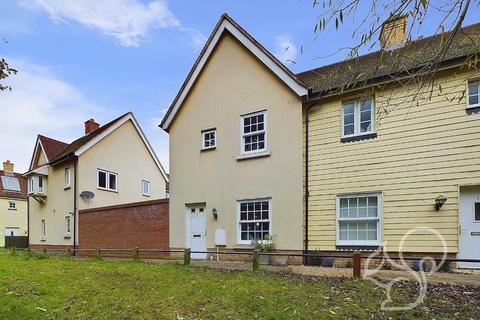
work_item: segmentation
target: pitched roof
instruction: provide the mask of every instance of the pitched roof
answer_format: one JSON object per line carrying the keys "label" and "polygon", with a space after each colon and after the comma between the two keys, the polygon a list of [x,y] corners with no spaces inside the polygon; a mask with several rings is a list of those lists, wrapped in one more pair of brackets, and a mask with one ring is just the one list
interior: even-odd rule
{"label": "pitched roof", "polygon": [[55,163],[71,155],[81,147],[89,142],[97,136],[109,128],[119,120],[125,116],[132,113],[131,112],[127,112],[95,130],[75,140],[71,143],[66,146],[63,150],[54,157],[50,159],[49,163]]}
{"label": "pitched roof", "polygon": [[39,139],[41,143],[48,160],[50,160],[54,158],[68,146],[68,143],[64,143],[64,142],[47,137],[42,135],[38,135],[38,139]]}
{"label": "pitched roof", "polygon": [[[64,144],[60,151],[60,144],[56,144],[57,148],[55,154],[52,150],[52,158],[47,153],[48,163],[49,165],[53,166],[64,161],[74,156],[78,156],[87,150],[93,145],[121,125],[129,120],[131,120],[145,145],[163,176],[168,183],[168,176],[152,148],[135,118],[132,112],[127,112],[95,130],[75,140],[69,144],[65,144],[59,141],[41,136],[39,135],[38,139],[50,139],[46,142],[53,145],[52,141],[58,142]],[[31,170],[34,169],[31,165]],[[26,175],[30,173],[31,172],[27,172]]]}
{"label": "pitched roof", "polygon": [[[383,79],[391,79],[401,73],[426,67],[429,62],[440,54],[442,44],[450,32],[408,42],[401,48],[391,51],[381,50],[352,59],[317,68],[296,74],[297,78],[308,86],[314,92],[322,92],[340,88],[361,86],[367,82]],[[461,28],[454,36],[452,43],[442,60],[443,63],[450,62],[457,60],[465,61],[465,57],[480,52],[480,23]]]}
{"label": "pitched roof", "polygon": [[163,129],[168,131],[169,127],[181,105],[200,73],[224,32],[228,32],[239,41],[269,69],[292,90],[299,96],[307,95],[308,91],[304,84],[284,65],[272,54],[257,41],[244,29],[229,16],[225,13],[220,18],[205,44],[198,57],[173,101],[166,113],[160,125]]}
{"label": "pitched roof", "polygon": [[26,199],[27,197],[27,179],[23,178],[21,174],[17,173],[6,173],[2,170],[0,170],[0,177],[4,176],[18,179],[21,191],[19,192],[14,191],[10,190],[5,190],[2,181],[2,179],[0,179],[0,198],[5,198]]}

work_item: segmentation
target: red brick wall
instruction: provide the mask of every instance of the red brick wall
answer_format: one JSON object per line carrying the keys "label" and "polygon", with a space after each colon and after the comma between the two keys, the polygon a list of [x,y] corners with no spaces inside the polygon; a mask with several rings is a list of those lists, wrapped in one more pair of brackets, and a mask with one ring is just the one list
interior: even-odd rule
{"label": "red brick wall", "polygon": [[79,212],[79,249],[86,248],[86,249],[99,248],[121,248],[130,249],[137,247],[142,249],[153,248],[169,248],[169,199],[162,199],[112,206],[81,210]]}

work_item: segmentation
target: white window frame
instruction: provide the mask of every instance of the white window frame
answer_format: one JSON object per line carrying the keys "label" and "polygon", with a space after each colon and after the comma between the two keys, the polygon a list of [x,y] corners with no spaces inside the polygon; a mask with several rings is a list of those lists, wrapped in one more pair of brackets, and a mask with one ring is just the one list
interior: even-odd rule
{"label": "white window frame", "polygon": [[66,237],[70,237],[71,233],[71,217],[70,215],[66,215],[65,218],[65,232],[64,236]]}
{"label": "white window frame", "polygon": [[[382,198],[382,194],[379,192],[375,192],[373,193],[365,193],[347,194],[337,195],[336,200],[336,244],[339,246],[377,246],[381,244],[382,238],[382,205],[383,207]],[[377,197],[377,218],[368,217],[364,218],[340,218],[340,199],[350,198],[367,197],[373,197]],[[377,240],[340,240],[340,221],[377,221]]]}
{"label": "white window frame", "polygon": [[17,209],[17,207],[16,202],[12,201],[9,201],[8,204],[8,210],[12,211],[16,211]]}
{"label": "white window frame", "polygon": [[[215,129],[206,129],[201,132],[201,149],[204,150],[215,149],[217,145],[217,130]],[[205,140],[206,134],[209,134],[212,133],[214,134],[214,145],[211,145],[207,147],[205,147]]]}
{"label": "white window frame", "polygon": [[46,240],[46,219],[42,219],[41,222],[41,233],[40,231],[41,240],[44,241]]}
{"label": "white window frame", "polygon": [[[341,106],[341,137],[344,138],[360,136],[371,134],[376,132],[375,129],[375,100],[373,96],[369,96],[371,97],[363,98],[353,99],[342,101]],[[361,103],[368,100],[371,100],[371,130],[366,132],[360,132],[361,116]],[[344,105],[348,103],[352,103],[353,101],[354,107],[354,133],[349,135],[344,135],[344,124],[345,110]]]}
{"label": "white window frame", "polygon": [[[38,193],[42,193],[43,195],[44,191],[44,184],[45,182],[42,176],[38,176]],[[41,185],[40,187],[40,183],[41,181]]]}
{"label": "white window frame", "polygon": [[[101,169],[97,169],[97,188],[101,190],[116,192],[118,191],[118,175],[117,173]],[[106,187],[101,187],[99,184],[99,174],[100,172],[105,173],[106,177]],[[116,177],[115,179],[116,183],[115,184],[115,188],[111,188],[110,183],[110,176],[112,175]]]}
{"label": "white window frame", "polygon": [[[146,180],[142,180],[141,186],[142,188],[142,195],[145,196],[150,196],[150,190],[151,182]],[[149,186],[147,188],[147,192],[145,192],[145,188],[144,187],[145,185]]]}
{"label": "white window frame", "polygon": [[28,178],[28,191],[29,193],[33,193],[34,185],[33,177],[32,176]]}
{"label": "white window frame", "polygon": [[[240,116],[240,140],[241,150],[240,154],[245,155],[265,152],[268,150],[267,143],[267,110],[260,111],[246,114]],[[262,113],[264,117],[264,129],[262,130],[248,133],[244,133],[244,119],[249,118],[255,116],[261,115]],[[260,134],[262,133],[264,134],[264,148],[255,150],[245,151],[245,137]]]}
{"label": "white window frame", "polygon": [[[467,109],[480,107],[480,80],[470,80],[468,81],[467,82],[467,95],[466,99]],[[478,88],[478,103],[473,105],[470,105],[469,103],[470,89],[470,85],[476,85]]]}
{"label": "white window frame", "polygon": [[64,187],[67,188],[69,188],[71,185],[71,169],[72,168],[68,167],[66,168],[65,169],[65,183]]}
{"label": "white window frame", "polygon": [[237,244],[246,244],[250,245],[252,241],[253,240],[242,240],[241,237],[241,226],[240,211],[241,205],[242,203],[261,202],[267,201],[269,203],[268,206],[269,210],[268,211],[269,219],[267,220],[250,220],[248,221],[249,223],[254,222],[269,222],[269,234],[272,235],[272,203],[271,198],[266,197],[268,198],[259,198],[242,200],[238,200],[237,203]]}

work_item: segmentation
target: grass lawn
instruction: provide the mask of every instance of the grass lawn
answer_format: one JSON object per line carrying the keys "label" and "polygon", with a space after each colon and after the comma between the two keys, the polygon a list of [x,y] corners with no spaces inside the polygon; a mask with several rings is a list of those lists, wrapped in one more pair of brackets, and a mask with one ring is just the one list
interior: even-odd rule
{"label": "grass lawn", "polygon": [[[385,296],[384,291],[363,280],[331,278],[312,278],[280,273],[225,272],[196,267],[186,267],[174,263],[156,264],[137,262],[110,262],[94,260],[80,261],[67,258],[22,253],[12,256],[4,250],[0,250],[0,319],[7,319],[307,319],[334,319],[423,318],[427,319],[478,318],[480,311],[480,296],[477,289],[439,285],[431,287],[425,303],[413,311],[403,312],[382,312],[379,307]],[[414,301],[416,291],[413,285],[402,285],[395,292],[395,301]],[[467,296],[461,294],[472,289],[477,291]]]}

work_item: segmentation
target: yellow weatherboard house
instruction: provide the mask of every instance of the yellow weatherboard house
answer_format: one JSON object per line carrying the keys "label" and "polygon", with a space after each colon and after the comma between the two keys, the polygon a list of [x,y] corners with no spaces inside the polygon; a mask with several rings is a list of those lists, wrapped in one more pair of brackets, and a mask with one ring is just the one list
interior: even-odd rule
{"label": "yellow weatherboard house", "polygon": [[[480,76],[475,58],[480,51],[480,24],[464,27],[458,33],[442,35],[451,38],[452,44],[445,52],[440,52],[440,35],[412,41],[405,39],[406,17],[393,17],[385,22],[381,37],[382,49],[367,55],[296,74],[290,71],[229,16],[224,14],[217,24],[160,125],[170,136],[170,245],[175,248],[188,247],[198,251],[212,249],[251,250],[253,242],[273,235],[277,251],[298,252],[321,251],[331,253],[359,250],[370,252],[380,248],[389,252],[416,255],[431,254],[480,259],[480,144]],[[419,86],[411,78],[412,74],[422,77],[421,70],[437,57],[433,85]],[[207,254],[195,254],[194,258],[205,259]],[[464,262],[460,267],[477,267]]]}
{"label": "yellow weatherboard house", "polygon": [[1,233],[0,240],[0,247],[5,246],[5,236],[25,236],[28,234],[27,221],[27,185],[26,181],[21,174],[14,172],[14,164],[7,160],[6,162],[3,162],[3,170],[0,170],[0,229]]}

